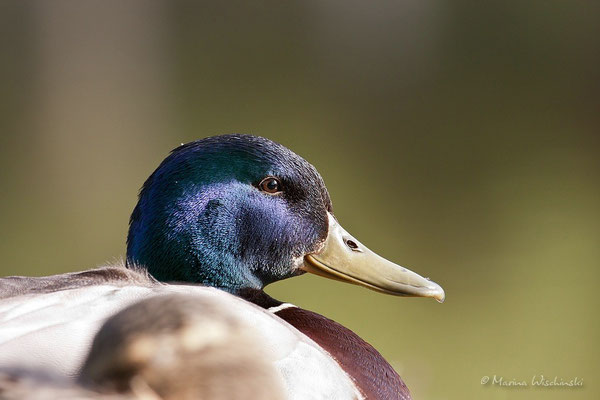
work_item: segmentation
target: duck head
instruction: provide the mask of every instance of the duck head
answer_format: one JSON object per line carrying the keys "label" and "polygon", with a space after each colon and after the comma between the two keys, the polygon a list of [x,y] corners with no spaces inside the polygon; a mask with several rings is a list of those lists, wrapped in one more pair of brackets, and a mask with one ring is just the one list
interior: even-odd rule
{"label": "duck head", "polygon": [[272,282],[308,272],[360,285],[393,295],[431,297],[443,302],[444,292],[439,285],[409,270],[384,259],[371,251],[342,228],[334,217],[330,198],[321,176],[310,163],[283,146],[264,138],[248,135],[225,135],[212,137],[181,145],[165,159],[144,184],[131,218],[127,244],[127,264],[144,266],[157,280],[194,282],[216,287],[235,293],[247,288],[260,289]]}

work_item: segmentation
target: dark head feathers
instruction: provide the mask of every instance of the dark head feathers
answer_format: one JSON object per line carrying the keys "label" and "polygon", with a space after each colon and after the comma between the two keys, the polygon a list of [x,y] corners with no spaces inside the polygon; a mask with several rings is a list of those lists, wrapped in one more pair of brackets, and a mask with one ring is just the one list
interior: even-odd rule
{"label": "dark head feathers", "polygon": [[[143,185],[138,202],[131,216],[127,252],[127,262],[146,267],[154,277],[162,281],[182,281],[202,283],[235,292],[244,287],[260,288],[271,282],[299,274],[297,260],[305,254],[317,250],[327,236],[328,222],[327,214],[332,208],[331,201],[321,176],[311,164],[285,147],[268,139],[250,135],[233,134],[206,138],[182,145],[172,151]],[[259,184],[266,177],[274,177],[281,183],[281,190],[274,196],[261,191]]]}

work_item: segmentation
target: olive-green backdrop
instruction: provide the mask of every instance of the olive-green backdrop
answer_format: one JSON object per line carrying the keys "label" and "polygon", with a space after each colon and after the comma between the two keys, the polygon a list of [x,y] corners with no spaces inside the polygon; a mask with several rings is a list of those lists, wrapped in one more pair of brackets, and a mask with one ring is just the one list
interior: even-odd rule
{"label": "olive-green backdrop", "polygon": [[[377,252],[442,284],[448,301],[397,298],[307,275],[267,287],[269,294],[323,314],[353,329],[382,352],[407,382],[416,399],[598,399],[599,348],[598,283],[600,276],[600,3],[554,1],[351,1],[196,2],[120,1],[2,1],[0,5],[0,274],[42,275],[90,268],[123,257],[128,218],[141,184],[173,146],[209,135],[234,132],[260,134],[286,145],[314,164],[323,175],[332,197],[336,216],[351,233]],[[550,388],[531,385],[540,375],[553,380],[583,379],[583,386]],[[525,381],[528,386],[506,387],[493,381],[511,382]]]}

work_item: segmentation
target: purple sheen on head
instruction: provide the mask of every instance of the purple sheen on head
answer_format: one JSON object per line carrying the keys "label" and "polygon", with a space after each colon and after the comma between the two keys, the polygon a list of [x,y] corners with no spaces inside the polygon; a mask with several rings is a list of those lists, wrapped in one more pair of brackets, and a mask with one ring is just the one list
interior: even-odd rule
{"label": "purple sheen on head", "polygon": [[[313,166],[286,148],[267,139],[246,135],[227,135],[204,139],[181,146],[173,151],[145,183],[140,194],[140,199],[132,215],[128,240],[128,262],[144,266],[159,280],[197,282],[235,292],[241,288],[261,288],[268,283],[296,275],[294,259],[317,248],[327,235],[327,211],[331,210],[330,200],[321,178]],[[283,192],[275,195],[259,191],[258,184],[265,176],[277,176],[282,182]]]}

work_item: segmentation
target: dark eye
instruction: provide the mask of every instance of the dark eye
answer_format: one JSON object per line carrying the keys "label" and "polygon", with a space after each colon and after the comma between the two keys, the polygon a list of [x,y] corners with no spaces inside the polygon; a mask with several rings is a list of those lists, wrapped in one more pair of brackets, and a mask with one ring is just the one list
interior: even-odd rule
{"label": "dark eye", "polygon": [[267,193],[274,194],[280,192],[282,190],[280,181],[277,178],[273,177],[268,177],[264,179],[259,183],[259,189]]}

